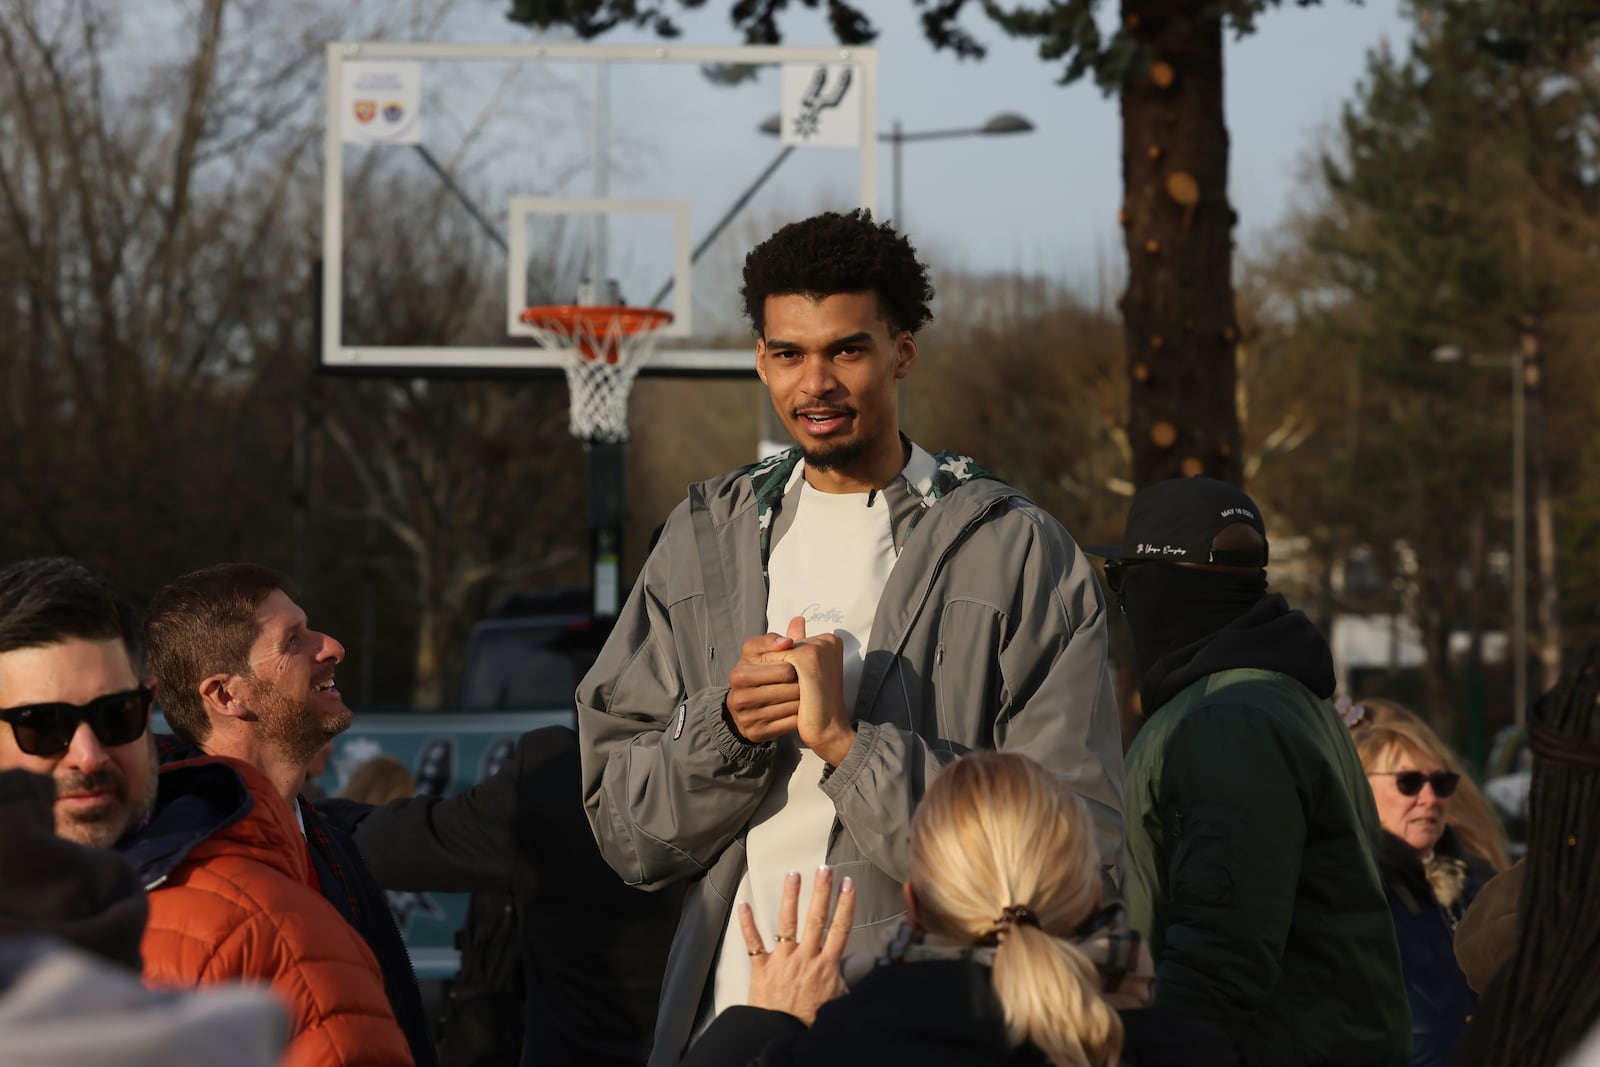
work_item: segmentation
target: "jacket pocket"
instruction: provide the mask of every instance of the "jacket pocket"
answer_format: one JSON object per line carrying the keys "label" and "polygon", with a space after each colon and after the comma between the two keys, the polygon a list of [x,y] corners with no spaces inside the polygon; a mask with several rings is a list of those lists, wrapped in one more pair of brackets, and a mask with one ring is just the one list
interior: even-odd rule
{"label": "jacket pocket", "polygon": [[1002,633],[1001,619],[993,605],[970,599],[959,599],[946,604],[941,612],[932,665],[932,713],[936,722],[929,724],[919,714],[917,732],[926,737],[931,735],[969,747],[995,747],[994,722],[1002,715],[1005,686],[999,668]]}
{"label": "jacket pocket", "polygon": [[1230,861],[1237,862],[1250,854],[1250,850],[1232,813],[1225,810],[1197,806],[1175,808],[1165,819],[1168,838],[1172,843],[1172,858],[1169,866],[1170,890],[1173,900],[1225,907],[1233,905],[1236,895],[1236,885],[1230,870]]}
{"label": "jacket pocket", "polygon": [[865,859],[829,863],[833,873],[833,903],[837,904],[837,894],[844,878],[849,876],[856,885],[857,903],[852,919],[852,938],[872,936],[871,932],[896,929],[905,916],[905,903],[901,884]]}

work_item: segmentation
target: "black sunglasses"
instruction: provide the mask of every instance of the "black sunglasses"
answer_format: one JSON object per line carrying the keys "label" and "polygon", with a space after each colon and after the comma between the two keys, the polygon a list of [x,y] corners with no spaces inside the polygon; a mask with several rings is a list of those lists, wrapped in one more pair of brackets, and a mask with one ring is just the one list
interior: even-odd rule
{"label": "black sunglasses", "polygon": [[153,692],[142,685],[134,689],[105,695],[81,705],[62,703],[35,704],[0,710],[0,721],[10,723],[18,748],[28,755],[46,757],[57,756],[67,751],[80,723],[87,722],[101,745],[112,747],[128,744],[143,735],[148,725]]}
{"label": "black sunglasses", "polygon": [[1429,774],[1416,770],[1371,773],[1394,777],[1397,790],[1404,796],[1411,797],[1419,795],[1425,783],[1431,786],[1435,795],[1442,800],[1453,795],[1459,784],[1461,776],[1456,772],[1440,771]]}

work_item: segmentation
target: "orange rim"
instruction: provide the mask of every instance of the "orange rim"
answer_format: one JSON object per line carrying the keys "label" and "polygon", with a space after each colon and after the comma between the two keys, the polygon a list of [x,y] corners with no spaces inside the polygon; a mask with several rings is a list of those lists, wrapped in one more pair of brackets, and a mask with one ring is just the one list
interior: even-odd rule
{"label": "orange rim", "polygon": [[661,328],[673,321],[673,314],[663,309],[609,305],[548,305],[525,308],[519,315],[521,321],[538,327],[564,329],[570,333],[574,324],[583,323],[596,335],[601,335],[614,323],[621,334],[628,336]]}
{"label": "orange rim", "polygon": [[[619,362],[619,338],[636,336],[654,331],[674,320],[672,313],[661,309],[612,305],[547,305],[526,308],[520,314],[521,321],[536,327],[560,334],[566,338],[577,338],[573,349],[583,360],[592,362],[602,358],[602,354],[589,338],[598,338],[603,348],[603,362],[614,365]],[[580,324],[583,328],[582,332],[574,328]]]}

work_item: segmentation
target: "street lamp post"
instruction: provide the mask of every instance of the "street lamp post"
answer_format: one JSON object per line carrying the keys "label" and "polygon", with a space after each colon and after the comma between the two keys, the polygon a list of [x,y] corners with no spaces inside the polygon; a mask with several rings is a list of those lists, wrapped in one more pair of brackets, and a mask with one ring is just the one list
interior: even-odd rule
{"label": "street lamp post", "polygon": [[[897,118],[892,124],[890,130],[878,132],[878,140],[891,143],[891,220],[899,231],[905,232],[903,221],[902,147],[905,143],[975,136],[991,136],[1031,132],[1035,127],[1026,117],[1010,112],[1003,112],[992,117],[982,126],[906,132]],[[775,114],[760,124],[759,129],[762,133],[775,136],[782,132],[781,117]]]}
{"label": "street lamp post", "polygon": [[1526,517],[1526,410],[1524,361],[1520,356],[1494,357],[1465,352],[1457,346],[1447,345],[1435,349],[1432,354],[1434,362],[1445,364],[1463,364],[1478,367],[1511,368],[1513,496],[1512,581],[1512,615],[1511,656],[1513,661],[1514,693],[1514,722],[1518,727],[1525,726],[1527,706],[1527,609],[1526,596],[1527,574]]}

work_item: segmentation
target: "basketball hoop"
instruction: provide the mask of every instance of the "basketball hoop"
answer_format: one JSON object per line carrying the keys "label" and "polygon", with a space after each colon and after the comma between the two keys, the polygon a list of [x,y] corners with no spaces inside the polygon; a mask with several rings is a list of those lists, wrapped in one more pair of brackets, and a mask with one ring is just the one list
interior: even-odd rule
{"label": "basketball hoop", "polygon": [[570,391],[570,433],[582,440],[620,442],[628,440],[628,400],[633,380],[655,350],[659,329],[673,321],[673,314],[662,309],[608,305],[552,305],[526,308],[519,316],[544,347],[569,355],[564,367]]}

